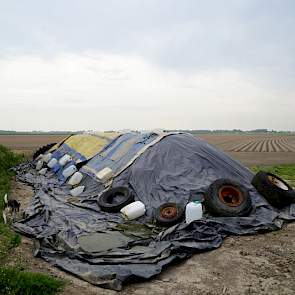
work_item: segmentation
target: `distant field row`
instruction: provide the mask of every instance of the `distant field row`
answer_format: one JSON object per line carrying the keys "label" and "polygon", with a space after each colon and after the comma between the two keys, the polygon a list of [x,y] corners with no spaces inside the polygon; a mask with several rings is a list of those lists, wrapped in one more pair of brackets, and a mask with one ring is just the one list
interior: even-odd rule
{"label": "distant field row", "polygon": [[29,152],[34,150],[41,146],[45,145],[49,143],[59,142],[60,141],[66,137],[66,135],[0,135],[0,144],[5,146],[13,150],[20,151]]}
{"label": "distant field row", "polygon": [[[295,135],[275,135],[263,134],[259,135],[239,134],[202,134],[198,136],[211,144],[224,151],[234,158],[249,166],[254,165],[263,164],[267,165],[295,163]],[[59,142],[67,136],[65,135],[0,135],[0,144],[6,146],[15,151],[29,155],[38,148],[49,143]]]}
{"label": "distant field row", "polygon": [[232,152],[295,152],[295,135],[289,136],[280,136],[272,135],[274,136],[264,135],[209,135],[201,135],[200,137],[206,140],[210,143],[225,151]]}

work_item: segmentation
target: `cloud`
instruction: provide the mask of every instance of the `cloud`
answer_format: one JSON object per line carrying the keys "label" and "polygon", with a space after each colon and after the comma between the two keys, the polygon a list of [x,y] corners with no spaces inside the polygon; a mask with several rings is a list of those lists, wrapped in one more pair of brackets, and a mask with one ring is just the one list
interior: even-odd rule
{"label": "cloud", "polygon": [[290,93],[283,98],[273,89],[263,87],[242,73],[235,70],[226,69],[215,71],[209,70],[195,71],[190,73],[174,71],[168,68],[159,67],[138,56],[125,56],[95,52],[85,52],[81,54],[63,54],[48,58],[26,55],[0,60],[0,96],[2,101],[0,122],[3,129],[32,130],[36,129],[53,130],[97,130],[123,129],[182,128],[206,129],[211,128],[241,128],[248,129],[262,127],[281,129],[293,129],[292,121],[276,121],[281,113],[291,117],[291,111],[295,106]]}
{"label": "cloud", "polygon": [[[0,96],[3,115],[0,121],[5,129],[35,129],[37,121],[41,129],[74,129],[151,128],[155,127],[172,128],[257,128],[294,129],[294,120],[291,111],[294,106],[295,80],[295,2],[290,0],[282,2],[271,0],[230,0],[226,1],[170,0],[111,0],[107,1],[93,0],[55,0],[44,2],[34,0],[20,1],[0,1]],[[54,116],[55,120],[44,120],[44,111]]]}

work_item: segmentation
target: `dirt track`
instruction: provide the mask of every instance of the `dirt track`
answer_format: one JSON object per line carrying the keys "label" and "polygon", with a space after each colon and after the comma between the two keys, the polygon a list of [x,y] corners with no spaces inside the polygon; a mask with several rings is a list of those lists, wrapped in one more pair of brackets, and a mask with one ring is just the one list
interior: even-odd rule
{"label": "dirt track", "polygon": [[[169,267],[158,276],[148,281],[135,283],[127,285],[120,294],[126,295],[131,294],[186,294],[217,295],[222,294],[235,295],[258,294],[272,295],[279,294],[284,295],[295,294],[295,222],[285,226],[282,230],[260,235],[227,238],[221,248],[208,252],[197,254],[187,260]],[[47,273],[64,279],[68,282],[63,294],[79,295],[84,294],[96,294],[115,295],[119,292],[102,289],[91,285],[53,267],[41,259],[32,256],[32,240],[23,237],[21,246],[13,250],[14,252],[10,257],[9,263],[13,265],[18,263],[34,271]],[[16,182],[11,195],[20,200],[25,207],[33,194],[31,188]]]}

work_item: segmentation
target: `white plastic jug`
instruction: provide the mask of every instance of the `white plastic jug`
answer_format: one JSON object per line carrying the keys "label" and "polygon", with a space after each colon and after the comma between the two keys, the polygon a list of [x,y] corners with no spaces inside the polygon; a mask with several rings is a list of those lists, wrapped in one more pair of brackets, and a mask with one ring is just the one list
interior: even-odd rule
{"label": "white plastic jug", "polygon": [[46,164],[47,163],[51,160],[52,156],[52,153],[48,153],[43,156],[43,160]]}
{"label": "white plastic jug", "polygon": [[70,155],[66,154],[65,154],[59,161],[60,166],[64,166],[65,165],[69,162],[72,161],[72,157]]}
{"label": "white plastic jug", "polygon": [[58,162],[56,158],[52,158],[48,163],[47,165],[49,168],[53,168]]}
{"label": "white plastic jug", "polygon": [[40,156],[39,154],[35,160],[37,160],[37,161],[41,159],[43,159],[43,154],[40,154]]}
{"label": "white plastic jug", "polygon": [[105,182],[109,180],[109,179],[113,177],[113,172],[111,168],[107,167],[99,171],[96,175],[96,176],[100,181],[104,183]]}
{"label": "white plastic jug", "polygon": [[78,196],[84,191],[85,187],[86,186],[79,186],[75,188],[70,191],[70,193],[73,197],[77,197]]}
{"label": "white plastic jug", "polygon": [[63,170],[62,174],[66,179],[72,175],[77,171],[77,169],[75,165],[70,165],[70,166]]}
{"label": "white plastic jug", "polygon": [[39,173],[39,174],[44,175],[45,175],[48,169],[49,168],[44,168],[40,170]]}
{"label": "white plastic jug", "polygon": [[202,205],[199,201],[195,201],[193,202],[189,202],[186,207],[186,224],[188,224],[195,220],[198,220],[202,218]]}
{"label": "white plastic jug", "polygon": [[144,215],[146,211],[145,205],[141,201],[137,201],[129,204],[122,208],[120,211],[125,219],[131,220],[135,219]]}
{"label": "white plastic jug", "polygon": [[36,165],[36,170],[40,170],[43,166],[43,162],[44,164],[43,160],[39,160]]}
{"label": "white plastic jug", "polygon": [[83,174],[80,172],[75,172],[71,177],[68,182],[69,185],[73,186],[79,184],[83,178]]}

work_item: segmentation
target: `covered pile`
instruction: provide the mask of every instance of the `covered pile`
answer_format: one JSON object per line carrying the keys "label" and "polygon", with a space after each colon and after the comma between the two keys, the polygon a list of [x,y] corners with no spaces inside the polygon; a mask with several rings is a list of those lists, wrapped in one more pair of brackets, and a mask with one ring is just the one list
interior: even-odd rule
{"label": "covered pile", "polygon": [[[35,187],[35,195],[26,211],[26,218],[14,224],[15,230],[38,240],[36,253],[50,263],[96,285],[117,290],[121,290],[123,282],[139,278],[147,279],[161,272],[163,268],[175,260],[187,258],[195,253],[216,248],[220,246],[224,237],[228,235],[241,235],[279,229],[285,220],[295,220],[295,203],[280,210],[270,206],[251,184],[253,174],[240,164],[202,140],[187,134],[135,133],[119,134],[108,142],[93,157],[89,157],[79,171],[84,175],[79,186],[84,186],[84,191],[75,198],[70,193],[72,187],[60,176],[65,166],[54,171],[50,170],[41,176],[35,168],[35,163],[18,166],[18,179]],[[184,221],[168,228],[155,226],[154,219],[155,210],[165,202],[176,202],[185,205],[199,194],[203,194],[211,183],[220,178],[228,178],[243,184],[251,196],[253,209],[247,217],[213,217],[206,213],[204,217],[187,225]],[[101,210],[97,203],[99,196],[110,187],[125,186],[134,194],[134,199],[142,201],[146,207],[146,214],[133,222],[126,222],[119,213],[108,213]],[[69,151],[65,141],[52,154],[60,158]],[[107,180],[102,180],[99,172],[108,167],[112,169]],[[77,163],[77,158],[72,158],[73,163]]]}

